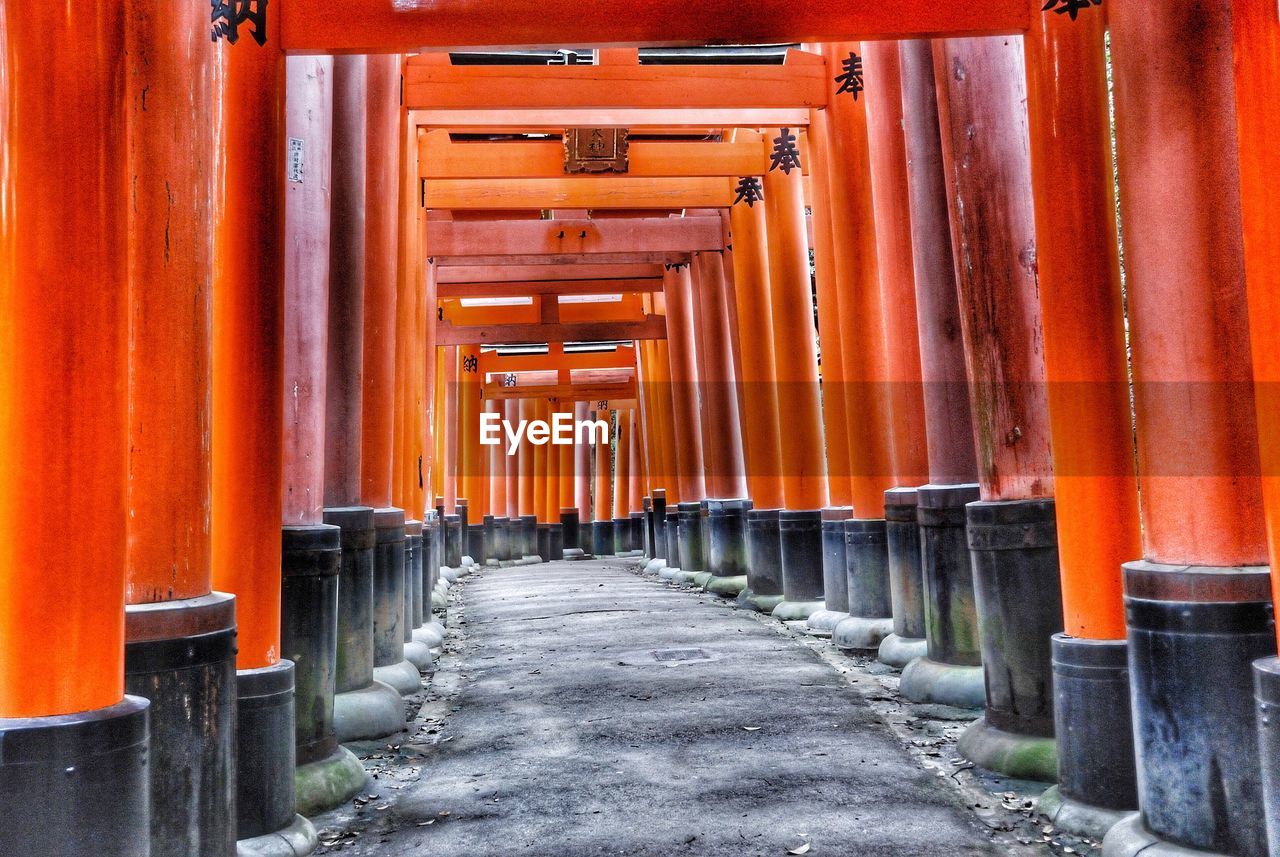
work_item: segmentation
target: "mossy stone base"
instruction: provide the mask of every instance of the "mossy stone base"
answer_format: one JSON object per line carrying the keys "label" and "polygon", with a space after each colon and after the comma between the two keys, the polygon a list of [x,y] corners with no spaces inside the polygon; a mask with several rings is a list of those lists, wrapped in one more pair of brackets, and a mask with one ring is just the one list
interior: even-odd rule
{"label": "mossy stone base", "polygon": [[946,705],[958,708],[981,709],[985,706],[985,682],[982,667],[946,664],[923,657],[910,662],[903,670],[899,687],[901,694],[915,703],[929,703]]}
{"label": "mossy stone base", "polygon": [[894,634],[888,634],[880,644],[877,659],[882,663],[900,669],[904,668],[912,661],[925,656],[927,652],[927,641],[923,639],[904,637]]}
{"label": "mossy stone base", "polygon": [[325,759],[299,767],[295,772],[296,804],[298,813],[305,816],[315,816],[339,807],[363,791],[369,778],[358,758],[344,747],[340,746],[337,751]]}
{"label": "mossy stone base", "polygon": [[697,577],[703,572],[681,570],[677,570],[671,579],[675,583],[681,585],[696,585]]}
{"label": "mossy stone base", "polygon": [[979,767],[1015,778],[1054,783],[1057,778],[1057,754],[1056,741],[1051,737],[1021,735],[999,729],[990,725],[984,716],[971,724],[961,736],[957,748],[959,754]]}
{"label": "mossy stone base", "polygon": [[772,615],[775,608],[784,601],[784,596],[780,595],[764,595],[752,592],[747,599],[747,604],[758,612]]}
{"label": "mossy stone base", "polygon": [[1062,795],[1058,785],[1053,785],[1037,801],[1037,811],[1051,821],[1059,830],[1071,834],[1101,841],[1111,828],[1131,814],[1132,810],[1117,810],[1093,806]]}
{"label": "mossy stone base", "polygon": [[705,588],[714,575],[708,571],[703,571],[695,575],[692,582],[696,586],[700,588]]}
{"label": "mossy stone base", "polygon": [[422,687],[421,675],[416,667],[407,660],[403,660],[395,664],[374,668],[374,679],[390,686],[403,696],[407,696],[420,691]]}
{"label": "mossy stone base", "polygon": [[460,576],[457,569],[442,566],[440,570],[440,580],[446,581],[450,586],[456,583]]}
{"label": "mossy stone base", "polygon": [[784,599],[778,602],[771,612],[773,618],[783,621],[806,621],[815,613],[825,608],[825,603],[821,601],[788,601]]}
{"label": "mossy stone base", "polygon": [[648,574],[658,574],[666,565],[665,559],[656,558],[648,560],[643,570],[643,573]]}
{"label": "mossy stone base", "polygon": [[438,653],[442,647],[444,639],[443,626],[437,621],[433,620],[412,631],[414,640],[426,644],[434,653]]}
{"label": "mossy stone base", "polygon": [[744,575],[738,576],[712,577],[705,587],[707,591],[722,597],[735,598],[746,588],[748,578]]}
{"label": "mossy stone base", "polygon": [[667,566],[665,565],[658,571],[658,575],[661,579],[669,581],[674,581],[676,577],[682,570],[677,567]]}
{"label": "mossy stone base", "polygon": [[392,687],[380,681],[374,681],[366,687],[353,691],[336,694],[334,698],[334,711],[335,731],[340,742],[380,739],[398,733],[406,728],[405,710],[400,694]]}
{"label": "mossy stone base", "polygon": [[850,616],[847,612],[836,611],[824,608],[816,612],[808,618],[805,630],[810,635],[823,638],[830,637],[838,624]]}
{"label": "mossy stone base", "polygon": [[1151,857],[1226,857],[1217,853],[1185,847],[1162,840],[1148,830],[1142,822],[1140,814],[1135,812],[1126,816],[1111,828],[1103,840],[1102,857]]}
{"label": "mossy stone base", "polygon": [[851,616],[840,622],[832,632],[832,643],[841,649],[856,651],[877,651],[883,641],[893,631],[893,620],[889,618],[868,618]]}
{"label": "mossy stone base", "polygon": [[293,822],[282,830],[237,842],[237,857],[305,857],[315,851],[319,843],[318,836],[312,823],[302,815],[296,815]]}
{"label": "mossy stone base", "polygon": [[413,640],[404,644],[404,656],[420,673],[433,671],[435,662],[435,658],[429,645],[424,642]]}

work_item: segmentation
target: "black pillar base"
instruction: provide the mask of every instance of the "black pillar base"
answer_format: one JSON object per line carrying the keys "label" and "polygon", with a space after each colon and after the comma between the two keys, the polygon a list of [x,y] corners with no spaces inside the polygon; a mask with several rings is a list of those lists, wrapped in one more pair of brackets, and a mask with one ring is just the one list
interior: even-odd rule
{"label": "black pillar base", "polygon": [[537,540],[537,520],[535,515],[525,515],[518,518],[516,530],[518,537],[520,559],[529,559],[537,556],[538,547]]}
{"label": "black pillar base", "polygon": [[713,577],[705,584],[708,591],[726,598],[735,598],[748,587],[747,516],[753,505],[749,499],[709,501],[708,526],[710,550],[710,565],[713,570]]}
{"label": "black pillar base", "polygon": [[1045,499],[994,502],[978,501],[967,505],[968,537],[972,560],[986,692],[985,717],[962,736],[958,749],[961,755],[980,766],[1014,777],[1052,782],[1057,779],[1051,638],[1063,628],[1054,501]]}
{"label": "black pillar base", "polygon": [[633,550],[630,521],[630,517],[620,517],[613,519],[613,532],[614,536],[612,554],[620,556],[628,554]]}
{"label": "black pillar base", "polygon": [[674,570],[679,569],[681,565],[680,542],[678,528],[679,515],[678,503],[676,507],[667,507],[664,526],[665,534],[667,567]]}
{"label": "black pillar base", "polygon": [[851,519],[843,522],[845,542],[849,618],[840,623],[832,633],[833,644],[843,649],[861,651],[876,651],[893,629],[887,531],[885,519]]}
{"label": "black pillar base", "polygon": [[966,483],[954,485],[925,485],[917,490],[925,607],[927,655],[905,667],[899,687],[903,695],[914,702],[946,704],[958,707],[980,707],[985,697],[972,567],[966,532],[966,505],[979,499],[978,485]]}
{"label": "black pillar base", "polygon": [[511,558],[511,522],[509,518],[503,517],[494,517],[492,535],[491,558],[500,564],[510,562]]}
{"label": "black pillar base", "polygon": [[468,524],[467,550],[463,557],[469,557],[473,563],[484,565],[483,558],[485,554],[485,529],[484,522]]}
{"label": "black pillar base", "polygon": [[562,547],[565,558],[572,556],[580,556],[584,553],[581,546],[582,539],[580,518],[578,508],[561,508],[560,513],[560,523],[562,535]]}
{"label": "black pillar base", "polygon": [[681,573],[690,579],[706,569],[706,559],[704,548],[702,502],[682,502],[677,505],[677,537],[679,545],[680,567]]}
{"label": "black pillar base", "polygon": [[784,599],[772,611],[773,617],[786,621],[807,620],[811,615],[824,607],[822,555],[822,514],[820,510],[782,510],[779,515],[781,562]]}
{"label": "black pillar base", "polygon": [[548,562],[551,560],[550,529],[550,524],[540,522],[536,526],[536,555],[544,562]]}
{"label": "black pillar base", "polygon": [[463,529],[460,516],[454,514],[444,516],[445,535],[444,542],[444,555],[443,566],[455,569],[462,565],[463,547]]}
{"label": "black pillar base", "polygon": [[32,718],[0,719],[0,808],[0,840],[6,853],[17,855],[57,855],[61,857],[145,857],[157,853],[150,849],[148,700],[128,695],[120,703],[106,708],[74,714]]}
{"label": "black pillar base", "polygon": [[418,670],[404,657],[404,588],[405,584],[404,563],[405,518],[403,510],[391,507],[375,510],[374,597],[374,678],[390,685],[404,696],[421,690],[421,679]]}
{"label": "black pillar base", "polygon": [[653,558],[654,554],[653,533],[652,500],[650,496],[644,496],[642,500],[641,523],[641,533],[640,538],[642,555],[647,558]]}
{"label": "black pillar base", "polygon": [[657,559],[669,560],[670,556],[667,535],[667,505],[665,489],[655,489],[652,495],[652,521],[653,557]]}
{"label": "black pillar base", "polygon": [[483,547],[479,556],[474,558],[481,567],[498,563],[496,540],[496,517],[492,515],[486,515],[483,519]]}
{"label": "black pillar base", "polygon": [[821,512],[822,565],[824,606],[809,617],[806,626],[807,632],[815,636],[830,637],[838,624],[849,617],[848,608],[848,578],[844,529],[844,522],[852,517],[852,507],[825,507]]}
{"label": "black pillar base", "polygon": [[[415,540],[421,543],[421,521],[407,520],[405,524],[404,561],[404,621],[402,625],[402,633],[404,657],[420,672],[424,673],[433,671],[435,659],[429,645],[416,639],[414,633],[421,623],[420,618],[415,616],[415,607],[421,611],[421,598],[420,579],[415,580],[415,565],[418,561]],[[415,605],[415,590],[418,601]]]}
{"label": "black pillar base", "polygon": [[232,595],[213,593],[195,599],[129,606],[126,611],[125,687],[128,693],[151,700],[150,735],[151,854],[179,857],[230,857],[235,854],[235,601]]}
{"label": "black pillar base", "polygon": [[1271,657],[1254,662],[1254,679],[1264,802],[1267,832],[1273,853],[1280,852],[1280,658]]}
{"label": "black pillar base", "polygon": [[294,769],[295,765],[294,666],[291,661],[283,660],[271,666],[237,672],[237,834],[240,852],[261,853],[277,840],[291,847],[302,843],[308,853],[316,847],[317,837],[311,823],[296,813]]}
{"label": "black pillar base", "polygon": [[747,587],[738,596],[739,603],[752,607],[760,612],[771,613],[783,597],[783,589],[779,519],[780,509],[752,509],[747,514]]}
{"label": "black pillar base", "polygon": [[[455,509],[460,523],[459,538],[459,549],[461,557],[470,557],[474,558],[473,547],[470,540],[472,531],[471,526],[472,522],[470,517],[469,502],[467,498],[456,498],[455,503]],[[465,563],[461,558],[458,564],[454,568],[461,568]]]}
{"label": "black pillar base", "polygon": [[411,630],[423,626],[425,614],[423,592],[424,545],[423,530],[423,522],[414,520],[406,521],[406,586],[410,589],[408,603],[410,611],[408,621]]}
{"label": "black pillar base", "polygon": [[598,556],[609,556],[615,554],[614,522],[610,520],[592,522],[592,553]]}
{"label": "black pillar base", "polygon": [[634,554],[644,555],[645,535],[645,526],[644,513],[640,512],[632,512],[629,516],[629,530],[630,550]]}
{"label": "black pillar base", "polygon": [[878,654],[880,662],[899,668],[926,653],[924,604],[920,536],[917,515],[917,489],[909,487],[889,489],[885,494],[885,512],[893,625],[893,631],[881,644]]}
{"label": "black pillar base", "polygon": [[563,530],[560,524],[553,523],[548,525],[548,552],[547,561],[561,561],[564,559],[563,534]]}
{"label": "black pillar base", "polygon": [[1053,637],[1052,647],[1059,786],[1054,794],[1041,799],[1040,808],[1061,830],[1098,840],[1126,814],[1137,809],[1136,768],[1129,697],[1127,643],[1123,640],[1089,640],[1058,634]]}
{"label": "black pillar base", "polygon": [[1124,565],[1131,693],[1141,820],[1121,822],[1104,840],[1105,855],[1159,854],[1162,844],[1248,857],[1268,854],[1252,663],[1276,652],[1269,569],[1172,566],[1140,561]]}

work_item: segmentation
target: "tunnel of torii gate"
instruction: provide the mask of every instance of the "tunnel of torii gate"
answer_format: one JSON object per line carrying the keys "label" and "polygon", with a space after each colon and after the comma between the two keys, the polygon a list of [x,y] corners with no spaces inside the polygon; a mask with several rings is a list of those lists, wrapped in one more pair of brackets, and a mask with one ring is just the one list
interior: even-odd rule
{"label": "tunnel of torii gate", "polygon": [[0,853],[96,857],[298,855],[333,846],[312,821],[371,790],[368,746],[399,747],[407,713],[453,645],[469,588],[503,575],[629,572],[656,594],[684,590],[767,621],[865,675],[894,675],[893,697],[961,723],[956,761],[1034,794],[1045,850],[1126,855],[1280,855],[1280,684],[1270,567],[1280,549],[1280,156],[1280,19],[1271,0],[1060,0],[573,3],[566,0],[276,1],[36,4],[0,0]]}

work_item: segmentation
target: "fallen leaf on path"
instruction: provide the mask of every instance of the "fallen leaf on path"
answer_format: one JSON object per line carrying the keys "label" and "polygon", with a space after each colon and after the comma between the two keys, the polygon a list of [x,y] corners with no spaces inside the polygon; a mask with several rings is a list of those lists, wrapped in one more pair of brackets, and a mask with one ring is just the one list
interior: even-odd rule
{"label": "fallen leaf on path", "polygon": [[800,855],[807,854],[811,848],[811,844],[807,842],[795,848],[787,849],[787,854],[794,855]]}

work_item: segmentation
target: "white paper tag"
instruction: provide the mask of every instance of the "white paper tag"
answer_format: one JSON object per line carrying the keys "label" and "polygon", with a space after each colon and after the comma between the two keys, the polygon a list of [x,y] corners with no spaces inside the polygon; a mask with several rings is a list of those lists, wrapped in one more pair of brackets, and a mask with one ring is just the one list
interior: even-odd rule
{"label": "white paper tag", "polygon": [[287,141],[287,181],[295,183],[302,183],[304,179],[304,140],[291,137]]}

